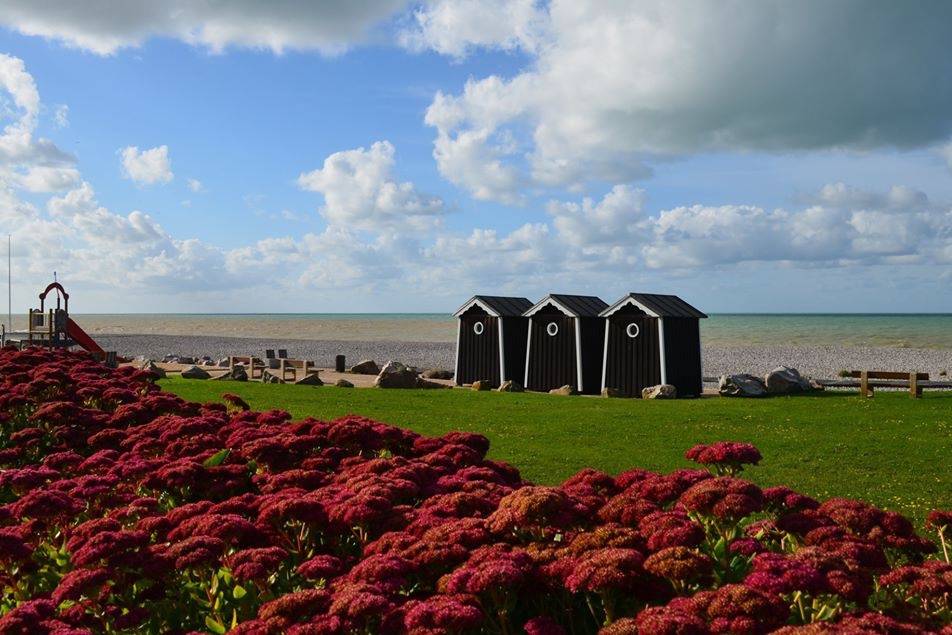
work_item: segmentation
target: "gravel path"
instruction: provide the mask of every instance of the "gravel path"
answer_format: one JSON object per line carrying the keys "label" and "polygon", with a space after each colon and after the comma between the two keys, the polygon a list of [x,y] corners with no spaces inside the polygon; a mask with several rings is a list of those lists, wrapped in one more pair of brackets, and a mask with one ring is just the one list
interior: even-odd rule
{"label": "gravel path", "polygon": [[[197,356],[208,355],[216,359],[231,355],[264,354],[265,349],[286,348],[291,357],[313,360],[321,367],[332,367],[337,354],[346,354],[348,366],[362,359],[373,359],[381,363],[391,359],[423,368],[454,368],[454,345],[450,343],[385,341],[287,340],[200,336],[135,335],[97,335],[96,339],[105,348],[127,356],[142,355],[156,360],[170,354]],[[952,372],[952,349],[940,349],[776,346],[741,347],[705,346],[703,352],[704,376],[714,376],[727,373],[748,372],[759,375],[781,364],[796,367],[804,374],[817,378],[833,378],[841,369],[871,369],[928,372],[937,380],[941,370]]]}

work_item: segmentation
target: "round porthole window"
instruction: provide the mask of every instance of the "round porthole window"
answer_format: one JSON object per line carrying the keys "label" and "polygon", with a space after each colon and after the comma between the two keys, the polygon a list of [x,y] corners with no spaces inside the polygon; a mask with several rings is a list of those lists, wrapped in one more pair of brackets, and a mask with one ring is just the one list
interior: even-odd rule
{"label": "round porthole window", "polygon": [[554,336],[558,334],[559,329],[558,325],[554,322],[550,322],[546,327],[546,331],[549,336]]}
{"label": "round porthole window", "polygon": [[484,331],[484,326],[482,322],[476,322],[473,326],[473,330],[476,335],[481,335]]}
{"label": "round porthole window", "polygon": [[626,334],[631,338],[636,338],[639,334],[640,330],[637,323],[630,323],[626,328]]}

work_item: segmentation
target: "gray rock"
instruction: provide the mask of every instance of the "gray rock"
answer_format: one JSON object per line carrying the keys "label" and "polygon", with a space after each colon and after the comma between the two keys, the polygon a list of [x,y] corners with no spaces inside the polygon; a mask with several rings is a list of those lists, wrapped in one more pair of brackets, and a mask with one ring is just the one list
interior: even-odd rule
{"label": "gray rock", "polygon": [[476,380],[471,385],[472,390],[477,391],[487,391],[492,390],[492,386],[490,380]]}
{"label": "gray rock", "polygon": [[217,364],[218,367],[228,367],[229,365],[229,361],[230,361],[228,357],[226,357],[218,359]]}
{"label": "gray rock", "polygon": [[799,371],[795,368],[784,366],[779,366],[766,374],[764,380],[768,394],[792,394],[811,391],[812,387],[809,381],[800,375]]}
{"label": "gray rock", "polygon": [[422,373],[422,377],[428,379],[433,379],[450,380],[454,378],[454,374],[453,371],[441,369],[427,369]]}
{"label": "gray rock", "polygon": [[210,378],[211,376],[208,372],[197,366],[193,365],[181,371],[181,377],[189,379],[200,379],[205,380]]}
{"label": "gray rock", "polygon": [[152,374],[155,379],[159,379],[166,378],[166,371],[160,367],[150,360],[146,360],[146,361],[138,366],[139,369],[146,371]]}
{"label": "gray rock", "polygon": [[324,382],[320,378],[318,373],[314,372],[314,373],[309,374],[294,382],[295,385],[314,386],[323,386]]}
{"label": "gray rock", "polygon": [[524,387],[519,383],[511,380],[507,380],[496,390],[499,392],[507,392],[520,393],[525,391]]}
{"label": "gray rock", "polygon": [[401,389],[417,387],[418,374],[413,370],[398,362],[392,361],[388,361],[386,365],[381,369],[373,385],[379,388],[396,388]]}
{"label": "gray rock", "polygon": [[272,373],[267,370],[262,370],[261,382],[268,384],[281,384],[285,383],[283,379]]}
{"label": "gray rock", "polygon": [[767,395],[767,390],[763,381],[758,377],[748,374],[737,374],[733,375],[724,375],[719,378],[719,394],[723,396],[736,397],[762,397]]}
{"label": "gray rock", "polygon": [[231,380],[232,381],[246,382],[249,378],[245,366],[241,364],[236,364],[236,365],[217,378],[217,380],[227,381]]}
{"label": "gray rock", "polygon": [[350,372],[356,374],[374,375],[378,374],[382,371],[374,360],[363,360],[352,366]]}
{"label": "gray rock", "polygon": [[575,387],[571,385],[564,385],[564,386],[550,390],[549,394],[568,396],[575,395],[579,394]]}
{"label": "gray rock", "polygon": [[625,392],[619,389],[612,387],[606,387],[602,389],[601,394],[602,397],[611,398],[624,398],[629,396]]}
{"label": "gray rock", "polygon": [[675,386],[670,384],[660,384],[653,386],[644,388],[642,391],[642,399],[677,399],[677,390]]}
{"label": "gray rock", "polygon": [[175,363],[186,364],[191,365],[195,365],[197,360],[193,357],[187,356],[176,356]]}
{"label": "gray rock", "polygon": [[345,379],[338,379],[334,385],[340,388],[354,388],[354,384],[349,381]]}

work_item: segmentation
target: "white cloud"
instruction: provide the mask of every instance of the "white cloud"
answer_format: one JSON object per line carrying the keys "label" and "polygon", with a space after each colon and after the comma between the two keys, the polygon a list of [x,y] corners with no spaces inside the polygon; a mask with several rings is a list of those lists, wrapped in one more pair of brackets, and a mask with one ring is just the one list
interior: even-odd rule
{"label": "white cloud", "polygon": [[[524,71],[507,80],[492,76],[469,81],[460,95],[436,94],[426,122],[436,128],[435,155],[442,173],[454,183],[501,201],[514,197],[511,187],[499,188],[490,176],[505,172],[509,186],[519,173],[527,184],[576,187],[593,181],[625,182],[648,175],[646,163],[701,152],[929,147],[949,138],[952,128],[952,61],[947,44],[952,38],[952,4],[939,1],[920,3],[870,3],[857,0],[786,2],[782,0],[711,2],[553,0],[547,4],[541,42],[529,48],[536,53]],[[433,49],[456,56],[482,43],[464,30],[447,29],[434,38],[419,37]],[[423,7],[420,24],[439,24],[443,14],[464,15],[470,7],[468,0],[447,0]],[[519,142],[504,155],[483,148],[507,133]],[[472,159],[465,169],[455,169],[449,162],[462,154]],[[484,44],[498,46],[495,36]]]}
{"label": "white cloud", "polygon": [[189,178],[187,181],[187,187],[193,192],[202,192],[204,188],[202,183],[199,179]]}
{"label": "white cloud", "polygon": [[69,126],[69,107],[65,104],[61,104],[56,107],[54,111],[54,121],[58,128],[64,128]]}
{"label": "white cloud", "polygon": [[395,148],[387,141],[378,141],[368,149],[361,148],[333,153],[326,158],[321,168],[299,175],[298,184],[302,189],[322,193],[325,203],[320,212],[330,224],[348,228],[371,230],[402,228],[423,229],[434,226],[444,212],[444,203],[440,198],[421,194],[411,182],[398,183],[393,176]]}
{"label": "white cloud", "polygon": [[137,47],[152,37],[171,37],[218,52],[230,47],[265,49],[280,53],[288,49],[316,50],[331,54],[340,52],[353,42],[363,39],[371,27],[386,19],[404,4],[404,0],[359,0],[348,2],[300,2],[296,0],[231,0],[227,2],[197,2],[190,0],[126,0],[117,3],[110,0],[91,0],[80,4],[70,0],[9,0],[0,5],[0,23],[23,34],[43,37],[61,42],[68,46],[107,56],[125,47]]}
{"label": "white cloud", "polygon": [[140,184],[169,183],[173,178],[167,144],[141,151],[135,146],[128,146],[120,150],[121,165],[124,178],[130,179]]}
{"label": "white cloud", "polygon": [[545,24],[545,16],[537,0],[432,0],[413,13],[413,25],[401,32],[398,37],[403,45],[413,50],[429,49],[458,58],[463,58],[476,47],[490,47],[508,51],[519,49],[534,51],[541,38],[541,32]]}
{"label": "white cloud", "polygon": [[570,244],[587,248],[601,245],[640,241],[647,239],[645,227],[646,223],[643,211],[645,200],[645,191],[624,185],[617,185],[597,203],[590,198],[584,198],[580,204],[573,202],[549,202],[548,211],[554,218],[554,224],[560,235]]}

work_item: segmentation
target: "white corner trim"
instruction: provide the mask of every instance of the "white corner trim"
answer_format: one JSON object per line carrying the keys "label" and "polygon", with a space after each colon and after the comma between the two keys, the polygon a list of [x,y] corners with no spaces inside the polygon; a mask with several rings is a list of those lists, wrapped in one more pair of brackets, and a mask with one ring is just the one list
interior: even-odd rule
{"label": "white corner trim", "polygon": [[549,296],[546,296],[524,314],[524,316],[531,317],[537,313],[548,304],[551,304],[561,311],[567,316],[572,317],[577,317],[576,314],[554,299]]}
{"label": "white corner trim", "polygon": [[504,345],[503,322],[504,322],[503,318],[497,318],[498,329],[499,351],[500,370],[499,374],[500,380],[500,385],[505,382],[505,349]]}
{"label": "white corner trim", "polygon": [[659,344],[661,379],[661,384],[667,384],[667,370],[666,365],[665,342],[664,319],[659,317],[658,322]]}
{"label": "white corner trim", "polygon": [[601,381],[601,389],[603,392],[606,387],[607,359],[609,339],[609,334],[610,328],[609,319],[605,317],[604,326],[605,331],[604,340],[603,358]]}
{"label": "white corner trim", "polygon": [[452,315],[459,318],[464,313],[474,306],[477,306],[483,310],[489,315],[493,317],[500,317],[497,312],[493,310],[487,305],[475,297],[474,297],[460,308]]}
{"label": "white corner trim", "polygon": [[532,333],[532,318],[530,317],[528,321],[528,327],[526,347],[526,358],[524,379],[523,386],[524,389],[528,390],[529,365],[530,361],[530,356]]}
{"label": "white corner trim", "polygon": [[578,390],[580,393],[584,391],[583,380],[583,369],[581,351],[581,341],[580,318],[574,318],[575,328],[575,338],[577,362],[577,376]]}
{"label": "white corner trim", "polygon": [[605,310],[600,315],[600,317],[610,317],[623,308],[628,305],[632,305],[637,307],[651,317],[659,318],[658,314],[630,296],[626,296]]}
{"label": "white corner trim", "polygon": [[457,385],[462,385],[459,380],[459,373],[458,375],[460,352],[460,339],[462,328],[462,320],[458,318],[458,325],[456,337],[456,352],[454,370],[454,383]]}

